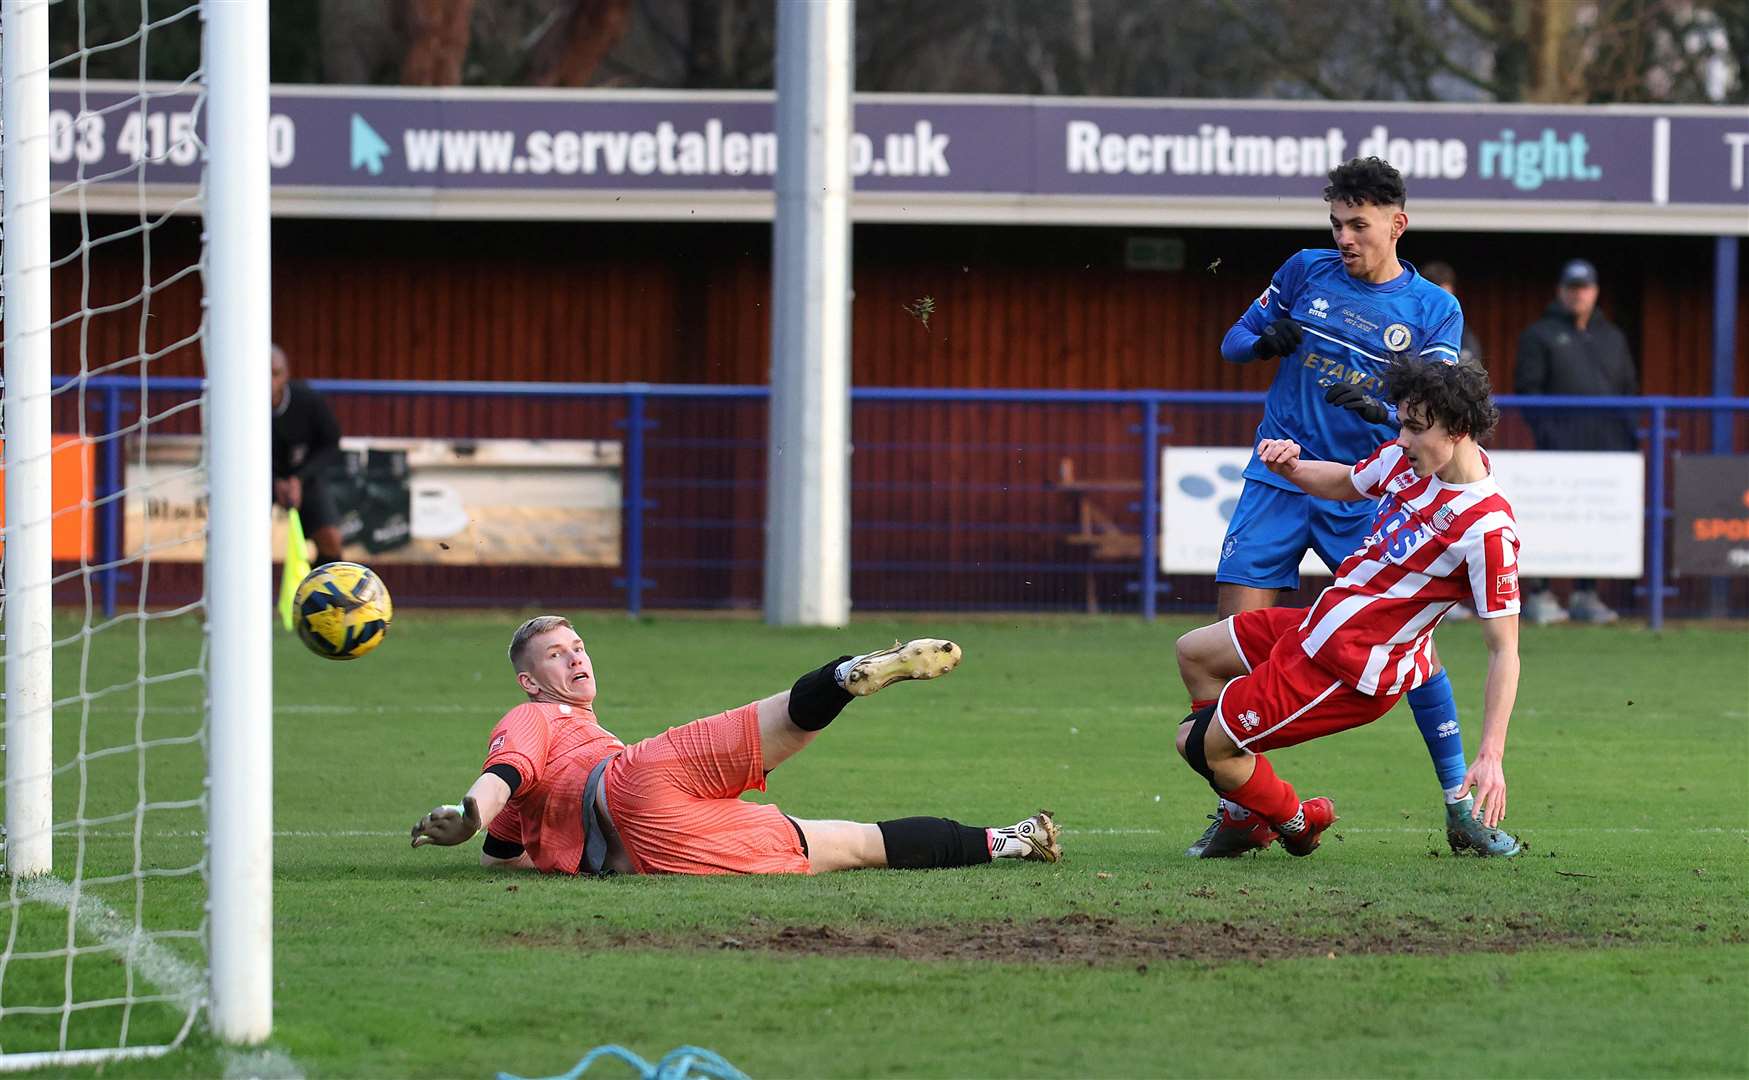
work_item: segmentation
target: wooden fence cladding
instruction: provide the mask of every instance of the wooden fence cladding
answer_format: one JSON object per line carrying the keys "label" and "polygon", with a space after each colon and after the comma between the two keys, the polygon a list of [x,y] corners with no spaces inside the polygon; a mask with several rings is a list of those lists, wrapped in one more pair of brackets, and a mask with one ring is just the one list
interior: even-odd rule
{"label": "wooden fence cladding", "polygon": [[[280,221],[275,226],[274,330],[302,377],[760,384],[769,371],[769,232],[763,225]],[[1186,241],[1186,266],[1172,273],[1124,269],[1124,239],[1137,230],[863,226],[856,232],[852,344],[854,380],[860,385],[1064,389],[1263,389],[1274,366],[1225,364],[1218,358],[1219,339],[1292,250],[1326,243],[1324,233],[1174,231]],[[1557,269],[1570,254],[1588,256],[1601,268],[1603,311],[1627,330],[1648,393],[1694,395],[1712,392],[1712,242],[1710,238],[1485,236],[1410,232],[1402,248],[1406,259],[1445,259],[1458,267],[1466,316],[1481,338],[1497,391],[1511,391],[1517,336],[1550,303]],[[82,348],[90,366],[127,375],[145,352],[156,374],[198,374],[194,351],[171,348],[199,325],[201,283],[191,270],[199,223],[179,218],[151,231],[149,257],[132,221],[94,218],[98,242],[86,259],[72,258],[55,274],[56,371],[76,371]],[[1739,291],[1736,392],[1749,394],[1749,290]],[[56,255],[73,253],[80,238],[76,220],[56,218]],[[934,303],[928,325],[907,310],[926,296]]]}
{"label": "wooden fence cladding", "polygon": [[[769,228],[756,225],[317,221],[275,223],[274,333],[300,378],[763,384],[769,371]],[[1125,237],[1146,230],[891,226],[859,228],[854,245],[853,378],[857,385],[938,388],[1263,390],[1275,364],[1226,365],[1217,354],[1221,336],[1294,249],[1325,244],[1328,234],[1173,230],[1185,242],[1185,268],[1165,273],[1124,267]],[[1092,518],[1136,529],[1141,465],[1136,407],[862,403],[854,411],[853,584],[860,606],[1079,606],[1090,592],[1107,602],[1134,603],[1134,569],[1097,558],[1109,546],[1084,538]],[[1403,256],[1451,261],[1461,275],[1459,293],[1498,391],[1511,391],[1517,335],[1549,305],[1560,263],[1578,255],[1600,266],[1603,310],[1629,333],[1647,394],[1704,395],[1712,390],[1712,239],[1706,238],[1483,236],[1410,232]],[[765,408],[757,402],[667,401],[650,405],[646,563],[653,605],[757,604],[762,574]],[[142,239],[131,220],[97,219],[87,258],[70,257],[55,273],[55,371],[140,375],[197,375],[200,304],[197,221],[170,220]],[[441,437],[623,438],[621,402],[338,395],[333,403],[347,433]],[[397,596],[449,602],[621,602],[611,573],[508,568],[463,575],[444,568],[398,568]],[[1252,436],[1254,409],[1181,410],[1166,418],[1166,442],[1242,444]],[[1735,391],[1749,394],[1749,290],[1739,296]],[[57,404],[57,430],[72,432],[94,404],[64,394]],[[56,255],[74,254],[82,237],[75,219],[56,218]],[[1705,448],[1705,421],[1686,418],[1675,446]],[[1525,445],[1523,423],[1509,414],[1496,444]],[[946,562],[958,568],[951,583],[927,570]],[[1735,440],[1745,446],[1749,422],[1737,421]],[[194,430],[188,413],[171,430]]]}

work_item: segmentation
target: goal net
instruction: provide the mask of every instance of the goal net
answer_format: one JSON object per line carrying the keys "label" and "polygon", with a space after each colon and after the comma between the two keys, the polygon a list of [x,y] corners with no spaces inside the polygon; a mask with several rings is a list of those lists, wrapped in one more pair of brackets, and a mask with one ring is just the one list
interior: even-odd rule
{"label": "goal net", "polygon": [[229,1042],[260,1042],[270,1027],[271,675],[269,663],[267,205],[265,3],[181,0],[2,0],[0,79],[4,365],[0,585],[5,667],[3,892],[0,905],[0,1071],[161,1055],[205,1028]]}

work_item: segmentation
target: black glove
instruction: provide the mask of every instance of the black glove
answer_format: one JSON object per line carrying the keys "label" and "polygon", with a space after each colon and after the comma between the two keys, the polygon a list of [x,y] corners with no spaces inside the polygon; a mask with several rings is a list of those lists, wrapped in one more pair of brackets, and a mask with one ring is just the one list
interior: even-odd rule
{"label": "black glove", "polygon": [[1390,410],[1384,402],[1363,392],[1359,387],[1345,382],[1332,383],[1324,396],[1327,403],[1352,411],[1368,422],[1374,424],[1388,424],[1391,420]]}
{"label": "black glove", "polygon": [[1303,334],[1300,328],[1292,319],[1282,318],[1277,320],[1264,330],[1253,347],[1254,355],[1260,359],[1272,357],[1286,357],[1295,351],[1303,341]]}

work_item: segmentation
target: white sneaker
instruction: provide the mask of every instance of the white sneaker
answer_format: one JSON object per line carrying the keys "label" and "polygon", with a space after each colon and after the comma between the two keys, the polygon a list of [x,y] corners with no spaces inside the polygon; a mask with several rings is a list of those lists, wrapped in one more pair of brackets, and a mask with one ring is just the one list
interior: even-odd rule
{"label": "white sneaker", "polygon": [[1535,625],[1548,625],[1567,621],[1570,615],[1560,604],[1550,591],[1544,590],[1527,597],[1522,606],[1522,616]]}
{"label": "white sneaker", "polygon": [[847,662],[848,670],[841,666],[839,682],[847,692],[855,696],[868,696],[895,682],[916,679],[934,679],[951,671],[959,664],[962,655],[960,647],[951,641],[923,638],[895,644],[892,648],[864,655]]}
{"label": "white sneaker", "polygon": [[1606,605],[1594,590],[1582,590],[1573,592],[1570,598],[1568,612],[1573,621],[1600,624],[1610,624],[1620,619],[1618,613]]}
{"label": "white sneaker", "polygon": [[992,830],[1005,840],[1019,846],[1007,850],[1019,852],[1018,857],[1026,861],[1059,862],[1063,855],[1060,843],[1060,831],[1050,810],[1042,810],[1013,826]]}

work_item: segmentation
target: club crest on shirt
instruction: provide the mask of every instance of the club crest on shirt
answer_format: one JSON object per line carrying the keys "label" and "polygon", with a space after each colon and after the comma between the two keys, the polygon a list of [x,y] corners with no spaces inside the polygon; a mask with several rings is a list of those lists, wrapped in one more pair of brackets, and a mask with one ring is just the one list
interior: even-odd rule
{"label": "club crest on shirt", "polygon": [[1408,326],[1402,323],[1393,323],[1386,327],[1382,335],[1382,339],[1386,348],[1393,352],[1399,352],[1407,350],[1412,344],[1412,334]]}
{"label": "club crest on shirt", "polygon": [[495,753],[504,746],[507,737],[503,734],[499,734],[492,739],[489,745],[489,754]]}
{"label": "club crest on shirt", "polygon": [[1261,718],[1255,710],[1245,710],[1238,718],[1240,725],[1245,732],[1255,731],[1261,724]]}
{"label": "club crest on shirt", "polygon": [[1435,531],[1444,532],[1455,520],[1456,514],[1448,504],[1436,510],[1432,516],[1431,523]]}

